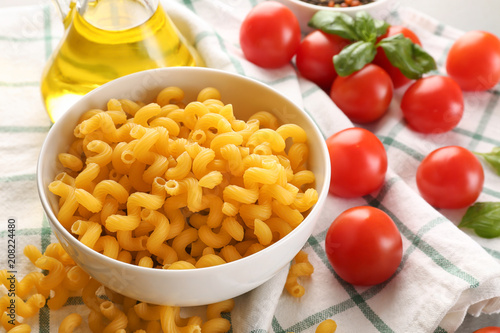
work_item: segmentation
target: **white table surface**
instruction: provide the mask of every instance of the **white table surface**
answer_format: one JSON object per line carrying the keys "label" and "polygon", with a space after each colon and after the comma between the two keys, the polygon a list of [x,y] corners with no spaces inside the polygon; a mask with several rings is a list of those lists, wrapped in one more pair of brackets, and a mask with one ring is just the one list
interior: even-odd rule
{"label": "white table surface", "polygon": [[[411,7],[437,19],[444,23],[465,31],[472,30],[486,30],[500,37],[500,0],[476,0],[472,1],[468,0],[398,0],[401,6]],[[482,315],[476,319],[468,315],[463,324],[455,333],[472,333],[473,331],[486,326],[500,326],[500,314]],[[0,8],[10,6],[37,5],[50,3],[50,0],[0,0]]]}

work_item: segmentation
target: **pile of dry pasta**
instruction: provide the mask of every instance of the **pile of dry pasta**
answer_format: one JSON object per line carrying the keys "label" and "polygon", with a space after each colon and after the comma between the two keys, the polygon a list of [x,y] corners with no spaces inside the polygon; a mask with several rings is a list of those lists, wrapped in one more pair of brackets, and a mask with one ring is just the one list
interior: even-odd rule
{"label": "pile of dry pasta", "polygon": [[[15,297],[11,297],[7,294],[0,298],[0,308],[2,312],[0,323],[7,332],[12,333],[32,332],[30,326],[17,320],[19,316],[25,319],[37,315],[40,308],[47,306],[52,310],[58,310],[65,304],[70,296],[79,295],[90,312],[87,319],[91,332],[118,333],[133,332],[138,333],[153,332],[226,332],[230,330],[230,321],[221,317],[221,312],[230,312],[235,304],[232,299],[213,304],[207,305],[205,323],[198,315],[187,318],[180,318],[180,307],[152,305],[135,300],[118,294],[104,287],[73,262],[59,243],[53,243],[48,246],[43,254],[33,245],[25,246],[24,253],[39,270],[28,273],[21,281],[11,281],[10,275],[7,270],[0,270],[0,283],[9,289],[15,290]],[[63,319],[59,326],[59,333],[69,333],[82,324],[82,316],[77,313],[72,313]],[[16,321],[9,315],[8,307],[10,303],[14,300]],[[41,271],[45,270],[49,273],[45,274]],[[13,282],[15,287],[9,288]]]}
{"label": "pile of dry pasta", "polygon": [[[75,139],[68,152],[59,154],[59,160],[64,169],[48,187],[59,199],[58,221],[85,245],[104,255],[123,262],[159,269],[191,269],[223,264],[255,253],[279,240],[298,226],[318,199],[313,172],[307,169],[308,152],[307,135],[301,127],[293,124],[280,125],[277,118],[268,111],[258,110],[246,121],[236,119],[231,104],[224,104],[218,91],[212,87],[201,90],[195,102],[183,103],[184,92],[177,87],[167,87],[159,93],[154,103],[147,104],[128,100],[110,99],[105,110],[92,109],[83,114],[74,131]],[[29,332],[31,327],[18,321],[11,322],[7,308],[13,298],[16,305],[16,315],[25,318],[36,315],[41,307],[47,306],[52,310],[60,309],[71,295],[80,295],[89,309],[88,324],[93,332],[228,332],[231,323],[220,314],[231,310],[235,302],[228,300],[207,306],[207,320],[203,323],[200,317],[180,318],[179,307],[151,305],[119,295],[103,287],[72,261],[58,242],[48,246],[43,254],[33,246],[26,246],[24,253],[40,271],[29,273],[20,281],[15,280],[17,295],[0,297],[1,324],[9,332]],[[305,292],[298,279],[312,274],[313,268],[302,250],[291,266],[285,287],[292,296],[301,297]],[[59,332],[70,332],[82,322],[82,317],[75,313],[65,318],[60,325]],[[334,332],[336,324],[330,320],[318,325],[318,332]],[[0,270],[0,282],[8,288],[10,284],[8,273]]]}
{"label": "pile of dry pasta", "polygon": [[[106,332],[120,333],[188,332],[217,333],[228,332],[231,328],[231,323],[220,314],[233,310],[234,300],[230,299],[206,306],[206,319],[204,323],[198,315],[182,319],[179,307],[152,305],[123,296],[108,289],[92,278],[72,260],[59,243],[51,243],[42,254],[34,245],[25,246],[24,255],[40,270],[30,272],[19,281],[11,279],[10,273],[6,270],[0,270],[0,281],[6,288],[15,290],[15,296],[7,294],[0,298],[0,306],[1,312],[0,323],[7,333],[20,333],[31,332],[30,326],[17,320],[20,316],[25,319],[36,315],[41,307],[48,306],[53,312],[64,306],[70,296],[80,296],[90,312],[87,318],[88,328],[95,333]],[[301,297],[304,293],[304,289],[298,282],[298,278],[312,274],[313,269],[305,252],[300,251],[291,265],[285,288],[293,297]],[[72,313],[65,317],[59,325],[59,333],[71,333],[82,324],[83,319],[80,313]],[[317,326],[316,333],[334,333],[337,326],[333,320],[327,319]],[[15,305],[15,320],[10,315],[9,306],[13,301]]]}
{"label": "pile of dry pasta", "polygon": [[306,132],[296,124],[279,124],[277,118],[267,111],[257,111],[246,121],[235,119],[232,105],[222,103],[219,91],[213,88],[206,88],[199,92],[197,100],[183,105],[184,91],[177,87],[167,87],[158,94],[155,103],[143,104],[127,100],[110,99],[105,110],[90,110],[83,115],[74,131],[76,139],[67,153],[61,153],[58,158],[65,168],[49,186],[49,190],[60,197],[60,208],[56,216],[61,224],[87,246],[114,259],[147,267],[170,269],[198,268],[222,264],[253,254],[281,239],[303,221],[305,215],[318,199],[318,192],[313,188],[315,179],[313,172],[307,169],[308,149]]}

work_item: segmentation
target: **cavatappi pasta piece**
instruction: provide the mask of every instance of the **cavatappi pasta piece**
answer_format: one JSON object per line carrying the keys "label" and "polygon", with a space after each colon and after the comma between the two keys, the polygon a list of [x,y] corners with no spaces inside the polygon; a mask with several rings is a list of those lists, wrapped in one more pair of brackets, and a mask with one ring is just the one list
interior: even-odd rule
{"label": "cavatappi pasta piece", "polygon": [[264,221],[268,220],[272,215],[272,209],[271,202],[264,201],[259,204],[243,204],[240,206],[239,213],[240,217],[249,228],[251,228],[247,230],[254,230],[254,221],[257,219]]}
{"label": "cavatappi pasta piece", "polygon": [[197,240],[191,244],[191,246],[190,253],[193,258],[196,258],[201,256],[204,254],[205,250],[208,246],[200,239],[198,237],[198,240]]}
{"label": "cavatappi pasta piece", "polygon": [[197,101],[202,102],[203,102],[210,99],[220,100],[221,98],[220,92],[216,89],[212,87],[208,87],[203,89],[198,93],[197,97]]}
{"label": "cavatappi pasta piece", "polygon": [[75,189],[59,180],[56,180],[49,184],[49,190],[56,195],[60,196],[60,206],[57,215],[58,220],[66,229],[70,229],[73,219],[74,215],[79,206],[78,202],[75,195]]}
{"label": "cavatappi pasta piece", "polygon": [[290,267],[286,282],[285,283],[285,287],[289,294],[295,297],[299,298],[303,296],[305,292],[305,288],[297,282],[299,277],[310,276],[314,272],[314,268],[309,261],[307,253],[305,251],[301,250],[295,257],[293,262]]}
{"label": "cavatappi pasta piece", "polygon": [[6,312],[2,312],[0,319],[0,323],[1,325],[5,330],[7,332],[16,326],[21,324],[15,319],[13,320]]}
{"label": "cavatappi pasta piece", "polygon": [[138,261],[137,265],[143,267],[147,267],[152,268],[154,265],[154,263],[151,257],[149,256],[143,256]]}
{"label": "cavatappi pasta piece", "polygon": [[161,309],[162,307],[158,305],[151,305],[147,303],[143,302],[140,302],[133,306],[135,312],[141,319],[149,321],[158,320],[160,320],[161,316]]}
{"label": "cavatappi pasta piece", "polygon": [[[203,195],[202,200],[202,210],[208,210],[208,214],[206,220],[206,224],[211,228],[215,228],[219,227],[222,223],[222,221],[225,217],[222,211],[223,207],[223,202],[219,195],[212,194],[211,193]],[[197,214],[200,215],[202,214]]]}
{"label": "cavatappi pasta piece", "polygon": [[143,324],[143,320],[139,317],[134,309],[135,308],[127,308],[124,303],[123,310],[124,308],[124,313],[126,313],[128,321],[127,326],[127,330],[128,328],[129,332],[133,332],[142,331]]}
{"label": "cavatappi pasta piece", "polygon": [[180,309],[179,307],[169,306],[162,306],[161,311],[161,315],[160,319],[161,325],[163,332],[182,333],[201,333],[201,328],[199,324],[200,319],[195,317],[193,321],[190,317],[187,322],[179,316]]}
{"label": "cavatappi pasta piece", "polygon": [[81,267],[75,265],[67,269],[66,276],[62,282],[62,286],[68,290],[73,291],[78,291],[84,288],[88,283],[90,278],[89,274],[84,271]]}
{"label": "cavatappi pasta piece", "polygon": [[201,332],[213,332],[215,333],[220,332],[220,333],[229,331],[231,327],[231,323],[226,319],[221,317],[221,313],[231,312],[234,307],[234,300],[231,299],[207,305],[207,321],[201,325]]}
{"label": "cavatappi pasta piece", "polygon": [[140,192],[135,192],[128,197],[127,204],[127,216],[117,214],[109,216],[105,221],[107,229],[111,231],[126,230],[133,230],[137,228],[140,222],[140,214],[141,208],[156,210],[160,208],[164,203],[164,196]]}
{"label": "cavatappi pasta piece", "polygon": [[231,237],[237,241],[242,241],[244,237],[244,228],[242,224],[238,222],[238,220],[232,216],[227,216],[222,222],[222,229],[226,231]]}
{"label": "cavatappi pasta piece", "polygon": [[286,222],[282,219],[278,217],[273,217],[267,220],[266,219],[266,223],[273,233],[273,236],[275,241],[276,241],[284,237],[294,229]]}
{"label": "cavatappi pasta piece", "polygon": [[202,324],[201,328],[201,332],[218,333],[228,332],[230,330],[231,326],[230,322],[227,319],[220,317],[216,318],[214,318],[206,321],[206,322]]}
{"label": "cavatappi pasta piece", "polygon": [[172,247],[176,252],[180,260],[190,261],[194,261],[190,254],[186,252],[186,247],[198,239],[198,230],[194,228],[185,228],[179,235],[174,238],[172,243]]}
{"label": "cavatappi pasta piece", "polygon": [[215,251],[214,248],[210,247],[206,246],[208,247],[203,248],[201,256],[204,257],[202,256],[211,255],[215,255]]}
{"label": "cavatappi pasta piece", "polygon": [[158,258],[163,265],[177,261],[178,255],[171,246],[165,243],[168,237],[170,230],[170,223],[165,215],[157,211],[149,210],[146,209],[141,212],[141,218],[155,227],[153,231],[147,239],[146,244],[147,250]]}
{"label": "cavatappi pasta piece", "polygon": [[291,181],[291,184],[300,189],[305,185],[311,185],[314,183],[315,179],[314,173],[313,173],[309,170],[301,170],[292,175],[294,176],[293,177]]}
{"label": "cavatappi pasta piece", "polygon": [[120,251],[118,255],[117,260],[126,263],[132,263],[132,255],[129,251],[123,250],[121,251]]}
{"label": "cavatappi pasta piece", "polygon": [[161,108],[159,104],[155,103],[151,103],[142,107],[138,110],[136,112],[134,116],[133,121],[136,125],[137,124],[144,126],[148,126],[148,121],[152,118],[160,114],[161,112]]}
{"label": "cavatappi pasta piece", "polygon": [[76,313],[72,313],[64,318],[59,326],[58,333],[72,333],[75,329],[76,328],[81,325],[82,321],[82,317],[78,314]]}
{"label": "cavatappi pasta piece", "polygon": [[45,297],[40,294],[34,294],[29,296],[26,301],[16,295],[12,298],[7,295],[2,296],[0,299],[0,312],[6,312],[7,308],[11,303],[11,299],[13,299],[16,307],[16,314],[24,318],[28,318],[33,316],[37,314],[40,308],[42,308],[45,304]]}
{"label": "cavatappi pasta piece", "polygon": [[213,254],[204,254],[206,255],[202,255],[195,265],[196,268],[200,268],[213,266],[220,265],[226,263],[220,256]]}
{"label": "cavatappi pasta piece", "polygon": [[96,242],[94,246],[94,250],[101,253],[106,256],[114,259],[118,259],[120,248],[118,241],[115,237],[107,235],[105,236],[101,236]]}
{"label": "cavatappi pasta piece", "polygon": [[252,115],[249,119],[250,120],[254,120],[252,119],[258,120],[261,126],[261,127],[276,130],[279,126],[279,122],[277,118],[271,113],[266,111],[259,111]]}
{"label": "cavatappi pasta piece", "polygon": [[337,327],[337,325],[335,321],[331,319],[327,319],[323,321],[316,327],[315,333],[333,333],[336,331]]}
{"label": "cavatappi pasta piece", "polygon": [[125,329],[127,326],[128,320],[126,315],[120,310],[110,301],[105,301],[100,304],[100,311],[107,319],[111,321],[108,325],[104,328],[103,333],[113,333],[121,329]]}
{"label": "cavatappi pasta piece", "polygon": [[289,206],[284,205],[273,199],[272,203],[272,207],[273,213],[274,213],[279,217],[287,222],[293,228],[297,227],[302,221],[303,221],[304,217],[297,209],[294,209]]}
{"label": "cavatappi pasta piece", "polygon": [[100,304],[105,301],[104,300],[98,297],[96,293],[97,291],[101,286],[101,284],[96,280],[92,278],[91,279],[83,289],[82,292],[82,299],[85,305],[94,312],[96,312],[100,314],[101,310],[100,309]]}
{"label": "cavatappi pasta piece", "polygon": [[62,283],[54,288],[53,289],[53,294],[47,302],[47,306],[52,310],[56,310],[59,309],[65,304],[69,297],[69,290],[62,285]]}
{"label": "cavatappi pasta piece", "polygon": [[43,295],[46,299],[49,296],[50,290],[41,288],[39,283],[41,279],[44,275],[40,272],[31,272],[24,276],[21,281],[17,281],[16,277],[11,274],[7,273],[7,270],[0,270],[0,283],[4,285],[8,290],[11,289],[12,279],[14,276],[14,287],[16,291],[16,295],[22,298],[27,297],[34,289],[38,293]]}
{"label": "cavatappi pasta piece", "polygon": [[88,156],[86,162],[89,163],[95,163],[102,167],[110,163],[112,158],[112,149],[109,144],[101,140],[93,140],[86,146],[87,150],[88,150],[94,154]]}
{"label": "cavatappi pasta piece", "polygon": [[164,106],[170,104],[176,104],[181,102],[184,98],[184,91],[178,87],[170,86],[169,86],[160,91],[156,98],[156,102],[161,106]]}
{"label": "cavatappi pasta piece", "polygon": [[106,326],[106,320],[107,320],[104,316],[100,311],[90,310],[90,313],[88,317],[88,325],[91,331],[94,332],[103,332]]}
{"label": "cavatappi pasta piece", "polygon": [[192,263],[185,261],[176,261],[171,264],[167,264],[162,268],[167,269],[192,269],[196,268]]}
{"label": "cavatappi pasta piece", "polygon": [[304,165],[306,164],[309,156],[309,151],[308,146],[304,143],[294,143],[290,148],[287,155],[288,156],[291,163],[291,166],[293,170],[297,172],[298,171],[302,170]]}
{"label": "cavatappi pasta piece", "polygon": [[45,252],[43,254],[49,257],[51,257],[58,260],[65,266],[73,266],[75,263],[72,258],[68,255],[62,246],[61,243],[51,243],[45,248]]}
{"label": "cavatappi pasta piece", "polygon": [[233,245],[226,245],[228,246],[224,246],[220,251],[219,255],[227,262],[229,262],[237,260],[242,258],[242,256],[238,251]]}
{"label": "cavatappi pasta piece", "polygon": [[40,287],[44,289],[53,289],[61,283],[64,279],[66,275],[65,269],[63,264],[58,260],[54,258],[46,256],[47,255],[43,255],[35,261],[35,266],[43,270],[47,270],[49,273],[41,279],[40,283]]}
{"label": "cavatappi pasta piece", "polygon": [[87,163],[84,169],[75,177],[74,181],[74,185],[76,188],[80,188],[90,192],[92,192],[95,185],[94,181],[98,176],[100,172],[100,166],[96,163]]}
{"label": "cavatappi pasta piece", "polygon": [[243,256],[246,257],[258,252],[264,249],[266,247],[258,242],[254,242],[254,243],[250,245],[244,253]]}
{"label": "cavatappi pasta piece", "polygon": [[148,236],[144,236],[134,237],[131,230],[118,230],[116,233],[116,237],[119,245],[122,249],[133,252],[142,251],[146,249]]}
{"label": "cavatappi pasta piece", "polygon": [[31,326],[30,326],[27,324],[20,324],[16,326],[15,326],[8,331],[7,333],[27,333],[31,332]]}
{"label": "cavatappi pasta piece", "polygon": [[71,225],[71,230],[75,235],[79,235],[78,239],[85,245],[93,249],[96,243],[101,236],[102,231],[102,227],[99,223],[88,221],[83,221],[79,220],[75,222]]}
{"label": "cavatappi pasta piece", "polygon": [[62,165],[67,168],[71,169],[73,171],[79,171],[83,168],[83,164],[80,158],[74,155],[67,153],[62,153],[58,155],[58,158]]}
{"label": "cavatappi pasta piece", "polygon": [[260,129],[253,133],[249,138],[247,144],[251,149],[263,143],[268,143],[273,152],[279,153],[284,151],[286,146],[285,140],[275,131],[271,129],[263,128],[265,129]]}
{"label": "cavatappi pasta piece", "polygon": [[254,222],[254,232],[258,239],[260,244],[264,245],[265,246],[269,245],[272,241],[273,237],[272,232],[268,225],[266,223],[259,219],[255,219]]}
{"label": "cavatappi pasta piece", "polygon": [[220,229],[217,233],[206,224],[201,226],[198,230],[198,236],[203,243],[209,247],[216,248],[221,248],[229,244],[229,242],[233,239],[229,233],[224,229]]}
{"label": "cavatappi pasta piece", "polygon": [[303,193],[298,193],[295,198],[296,199],[292,202],[290,207],[296,209],[300,212],[304,212],[310,209],[318,200],[318,192],[312,189],[308,189]]}

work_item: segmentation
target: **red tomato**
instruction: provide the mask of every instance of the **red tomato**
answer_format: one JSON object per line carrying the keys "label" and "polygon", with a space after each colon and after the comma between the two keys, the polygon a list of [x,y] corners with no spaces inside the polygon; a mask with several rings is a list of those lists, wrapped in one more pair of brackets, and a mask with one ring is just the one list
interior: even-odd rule
{"label": "red tomato", "polygon": [[490,326],[489,327],[485,327],[477,330],[472,333],[500,333],[500,327]]}
{"label": "red tomato", "polygon": [[319,86],[326,90],[330,88],[334,79],[337,75],[333,63],[333,56],[339,53],[345,46],[349,45],[349,41],[337,35],[327,34],[319,30],[315,30],[306,36],[300,44],[296,54],[296,66],[301,75],[315,83]]}
{"label": "red tomato", "polygon": [[333,101],[346,115],[350,120],[356,123],[368,123],[379,119],[385,114],[392,99],[393,93],[393,86],[390,76],[380,67],[373,64],[368,64],[360,70],[344,77],[338,75],[332,85],[330,92],[330,96]]}
{"label": "red tomato", "polygon": [[402,260],[402,240],[398,229],[391,218],[382,210],[369,206],[360,206],[348,209],[339,215],[332,223],[327,232],[325,240],[325,250],[328,258],[335,272],[344,280],[354,285],[374,285],[384,282],[394,274]]}
{"label": "red tomato", "polygon": [[441,133],[446,132],[452,129],[458,124],[462,117],[464,109],[463,95],[461,89],[455,81],[449,77],[444,76],[434,75],[415,81],[406,91],[403,96],[401,103],[401,107],[405,119],[407,123],[413,130],[424,133]]}
{"label": "red tomato", "polygon": [[477,157],[470,151],[460,146],[448,146],[437,149],[433,151],[425,157],[417,169],[416,178],[417,185],[421,195],[428,203],[437,208],[450,208],[450,209],[467,207],[473,204],[481,193],[484,182],[484,172],[481,164]]}
{"label": "red tomato", "polygon": [[329,137],[326,141],[329,152],[331,165],[331,174],[330,193],[340,197],[359,197],[370,193],[380,188],[384,182],[388,164],[386,151],[382,143],[374,134],[367,130],[361,128],[353,127],[338,132]]}
{"label": "red tomato", "polygon": [[500,39],[494,35],[490,33],[482,31],[471,31],[466,33],[456,40],[450,49],[447,57],[446,66],[448,75],[454,79],[464,91],[480,91],[489,89],[496,85],[500,80]]}
{"label": "red tomato", "polygon": [[[373,63],[378,65],[387,71],[392,80],[395,89],[396,89],[408,83],[413,80],[408,78],[403,74],[401,73],[400,69],[392,65],[385,54],[384,50],[380,46],[377,50],[377,53],[373,61]],[[412,40],[412,42],[421,46],[422,45],[419,39],[414,32],[407,28],[402,26],[398,26],[390,26],[385,34],[379,37],[379,40],[388,37],[396,35],[402,33],[406,37]]]}
{"label": "red tomato", "polygon": [[246,58],[257,65],[266,68],[277,68],[283,66],[289,62],[295,54],[300,43],[301,37],[301,32],[298,20],[291,10],[283,4],[273,1],[265,1],[255,6],[248,14],[242,23],[240,30],[240,42],[242,50]]}

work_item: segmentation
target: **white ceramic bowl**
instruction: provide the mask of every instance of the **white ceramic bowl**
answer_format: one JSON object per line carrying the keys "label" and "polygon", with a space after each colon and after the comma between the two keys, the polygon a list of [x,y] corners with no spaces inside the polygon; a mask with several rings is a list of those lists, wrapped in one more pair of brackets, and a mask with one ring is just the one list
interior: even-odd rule
{"label": "white ceramic bowl", "polygon": [[313,29],[308,26],[308,22],[316,12],[321,10],[339,12],[345,13],[352,16],[356,15],[357,12],[362,11],[366,11],[375,18],[380,19],[386,19],[397,4],[397,1],[391,0],[374,0],[374,2],[364,5],[352,7],[330,7],[311,4],[300,0],[276,0],[289,7],[296,16],[300,24],[303,33],[310,33]]}
{"label": "white ceramic bowl", "polygon": [[[267,281],[292,260],[311,234],[328,192],[330,173],[328,152],[323,138],[315,124],[306,113],[285,97],[268,86],[248,78],[222,71],[204,68],[178,67],[144,71],[126,76],[108,83],[94,90],[82,98],[61,117],[51,129],[42,147],[38,163],[37,180],[40,199],[53,231],[69,255],[92,276],[110,289],[129,297],[150,303],[183,306],[191,306],[207,304],[235,297],[253,289]],[[73,138],[72,134],[77,121],[82,113],[92,108],[104,108],[109,98],[126,98],[143,101],[153,101],[153,97],[165,86],[180,86],[186,93],[186,101],[195,100],[198,92],[208,86],[216,87],[221,93],[223,102],[233,104],[236,118],[246,120],[255,110],[270,110],[284,123],[295,123],[303,127],[308,135],[310,150],[309,168],[316,174],[316,187],[319,193],[319,200],[304,221],[288,235],[273,245],[257,253],[239,260],[213,267],[188,270],[167,270],[146,268],[119,262],[92,250],[81,243],[58,222],[56,215],[58,208],[58,198],[48,190],[48,185],[63,168],[56,159],[59,152],[66,152]]]}

